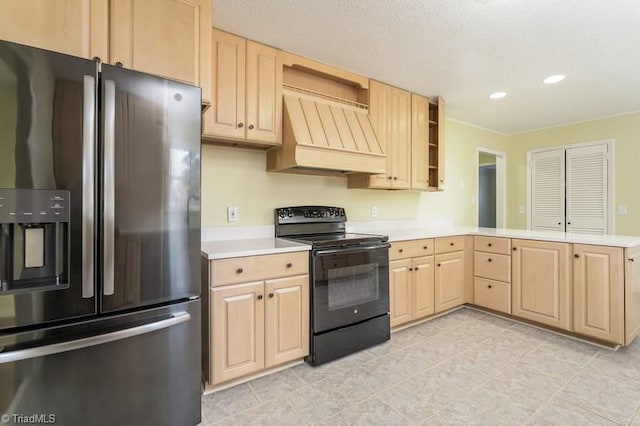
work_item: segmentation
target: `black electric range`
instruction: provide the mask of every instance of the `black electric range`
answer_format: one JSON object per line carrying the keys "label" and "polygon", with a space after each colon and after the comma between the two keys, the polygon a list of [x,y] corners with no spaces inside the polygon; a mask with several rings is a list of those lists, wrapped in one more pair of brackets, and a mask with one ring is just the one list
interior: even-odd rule
{"label": "black electric range", "polygon": [[346,232],[347,215],[343,208],[323,206],[299,206],[275,209],[275,236],[309,244],[313,247],[310,252],[311,314],[311,329],[310,354],[305,360],[312,365],[318,365],[388,340],[390,335],[389,304],[389,278],[388,237],[383,235],[352,233]]}

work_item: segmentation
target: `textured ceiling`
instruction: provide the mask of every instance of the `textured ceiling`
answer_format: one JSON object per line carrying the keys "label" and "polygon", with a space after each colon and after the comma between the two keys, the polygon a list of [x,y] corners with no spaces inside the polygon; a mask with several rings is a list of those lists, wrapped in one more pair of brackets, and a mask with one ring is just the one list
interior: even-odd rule
{"label": "textured ceiling", "polygon": [[[481,127],[505,133],[513,133],[640,110],[640,0],[213,0],[215,27],[428,96],[443,96],[447,103],[447,116]],[[566,80],[556,85],[546,86],[540,81],[551,74],[567,75]],[[488,95],[496,91],[507,91],[507,97],[497,101],[488,100]]]}

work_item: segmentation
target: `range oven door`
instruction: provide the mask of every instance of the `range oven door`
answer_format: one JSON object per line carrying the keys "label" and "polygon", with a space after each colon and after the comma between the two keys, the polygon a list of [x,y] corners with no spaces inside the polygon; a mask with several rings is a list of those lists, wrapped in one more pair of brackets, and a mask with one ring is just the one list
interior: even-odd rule
{"label": "range oven door", "polygon": [[312,267],[313,333],[319,333],[360,322],[389,312],[389,266],[388,243],[323,250],[313,250],[312,255]]}

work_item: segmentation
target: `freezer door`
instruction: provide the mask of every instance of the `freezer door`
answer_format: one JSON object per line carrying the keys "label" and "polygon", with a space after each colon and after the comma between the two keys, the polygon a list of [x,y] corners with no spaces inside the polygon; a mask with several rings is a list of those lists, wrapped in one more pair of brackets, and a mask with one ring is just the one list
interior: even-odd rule
{"label": "freezer door", "polygon": [[103,65],[101,82],[102,116],[100,133],[103,164],[101,172],[102,217],[101,274],[101,312],[108,312],[154,304],[198,295],[200,291],[199,258],[200,254],[200,111],[201,94],[199,88],[120,68]]}
{"label": "freezer door", "polygon": [[162,308],[79,325],[0,337],[0,347],[5,346],[0,355],[0,413],[13,425],[19,417],[39,419],[38,423],[53,423],[65,425],[150,425],[154,426],[193,425],[200,423],[201,390],[200,357],[200,299]]}
{"label": "freezer door", "polygon": [[96,314],[94,254],[95,244],[94,235],[97,114],[96,110],[98,67],[96,62],[12,43],[0,41],[0,330]]}

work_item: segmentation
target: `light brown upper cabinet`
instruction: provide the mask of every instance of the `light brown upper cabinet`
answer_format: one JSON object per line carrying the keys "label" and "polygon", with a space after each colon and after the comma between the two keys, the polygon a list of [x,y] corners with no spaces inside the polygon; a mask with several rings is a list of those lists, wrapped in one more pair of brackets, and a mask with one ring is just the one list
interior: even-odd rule
{"label": "light brown upper cabinet", "polygon": [[212,90],[211,94],[212,106],[205,114],[204,121],[203,138],[214,141],[239,142],[269,146],[282,144],[282,61],[278,50],[214,29],[212,40]]}
{"label": "light brown upper cabinet", "polygon": [[429,174],[428,178],[429,184],[429,190],[445,190],[445,140],[444,136],[445,130],[445,102],[442,97],[438,97],[438,101],[429,103],[429,138],[428,142],[429,150]]}
{"label": "light brown upper cabinet", "polygon": [[109,27],[108,29],[109,0],[32,0],[28,1],[20,0],[5,0],[1,2],[0,25],[0,39],[90,59],[97,56],[105,62],[108,58]]}
{"label": "light brown upper cabinet", "polygon": [[29,0],[8,0],[2,2],[2,12],[0,16],[0,39],[7,40],[90,59],[97,56],[105,63],[114,64],[121,63],[124,67],[200,86],[203,90],[203,100],[207,101],[210,90],[210,54],[212,9],[211,0]]}
{"label": "light brown upper cabinet", "polygon": [[522,240],[512,239],[512,311],[513,315],[563,329],[571,330],[571,270],[570,255],[571,249],[569,244],[541,241]]}
{"label": "light brown upper cabinet", "polygon": [[432,191],[444,190],[444,130],[445,108],[444,100],[440,98],[434,102],[430,102],[429,98],[418,95],[412,93],[411,98],[412,105],[411,112],[412,125],[411,132],[411,188]]}
{"label": "light brown upper cabinet", "polygon": [[210,46],[211,40],[212,2],[208,0],[110,0],[109,26],[110,30],[109,63],[122,63],[124,67],[195,85],[201,87],[203,100],[208,101],[210,90]]}
{"label": "light brown upper cabinet", "polygon": [[349,188],[360,188],[407,189],[411,187],[411,93],[376,81],[371,80],[369,87],[369,115],[377,137],[387,157],[386,173],[371,176],[363,175],[355,175],[349,176]]}

